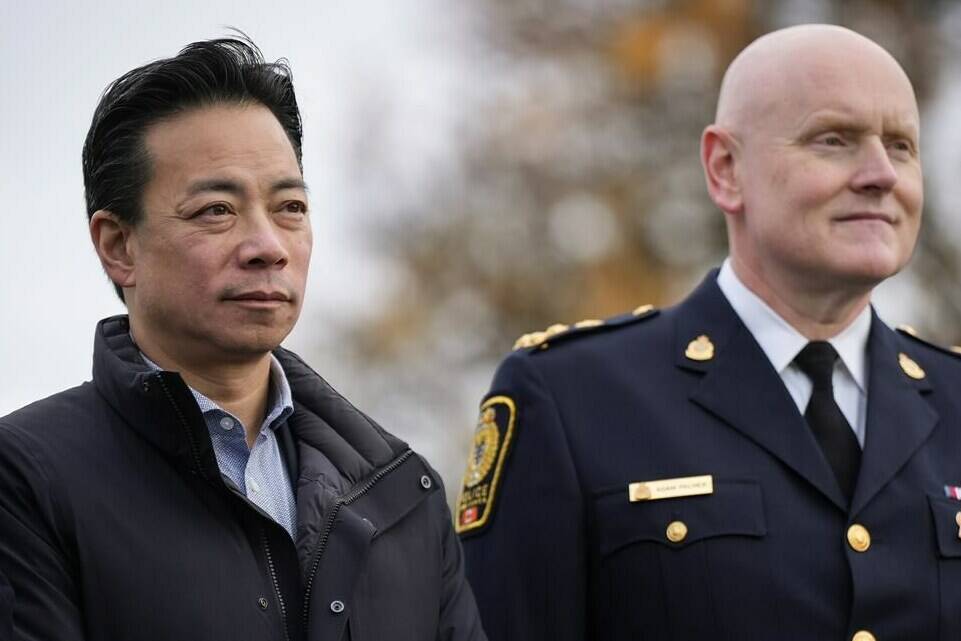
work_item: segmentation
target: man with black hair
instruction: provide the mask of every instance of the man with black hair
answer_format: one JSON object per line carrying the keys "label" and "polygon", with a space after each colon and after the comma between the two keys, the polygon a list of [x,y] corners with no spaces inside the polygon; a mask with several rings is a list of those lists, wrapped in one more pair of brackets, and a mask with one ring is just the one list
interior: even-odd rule
{"label": "man with black hair", "polygon": [[93,380],[0,418],[0,576],[6,575],[15,594],[12,635],[16,640],[337,640],[483,640],[472,593],[464,581],[460,545],[453,533],[440,478],[423,459],[340,396],[298,356],[280,347],[300,314],[312,244],[308,199],[301,167],[301,122],[288,66],[265,62],[253,43],[239,38],[192,43],[176,56],[136,68],[110,85],[98,103],[82,154],[90,234],[99,259],[129,312],[103,321],[95,328]]}

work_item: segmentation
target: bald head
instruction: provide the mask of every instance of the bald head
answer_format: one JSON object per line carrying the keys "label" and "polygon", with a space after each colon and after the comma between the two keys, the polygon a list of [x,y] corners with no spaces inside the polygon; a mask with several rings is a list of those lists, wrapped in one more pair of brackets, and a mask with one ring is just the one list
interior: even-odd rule
{"label": "bald head", "polygon": [[[896,60],[878,44],[855,32],[840,26],[811,24],[785,28],[760,37],[743,50],[728,67],[721,85],[715,123],[735,133],[747,133],[753,127],[772,118],[781,118],[784,102],[803,100],[810,97],[809,91],[829,91],[840,83],[860,82],[857,77],[867,75],[873,80],[883,76],[887,85],[910,93],[913,101],[913,90],[907,76]],[[918,109],[914,104],[914,115],[916,119]]]}
{"label": "bald head", "polygon": [[[759,38],[734,59],[723,80],[715,123],[708,126],[702,136],[701,153],[708,190],[713,201],[726,216],[732,262],[739,277],[781,315],[795,320],[811,317],[832,331],[842,327],[867,304],[872,287],[901,269],[912,255],[920,223],[923,195],[920,157],[918,108],[911,83],[895,59],[871,40],[839,26],[807,25],[777,31]],[[809,337],[822,334],[821,330],[804,333]]]}

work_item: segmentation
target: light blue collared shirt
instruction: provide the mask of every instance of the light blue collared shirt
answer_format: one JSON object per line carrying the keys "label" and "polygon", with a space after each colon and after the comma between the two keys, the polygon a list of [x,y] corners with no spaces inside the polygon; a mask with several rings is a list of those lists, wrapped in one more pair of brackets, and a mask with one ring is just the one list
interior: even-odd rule
{"label": "light blue collared shirt", "polygon": [[[223,476],[251,501],[265,512],[294,538],[296,529],[296,505],[290,480],[288,476],[275,431],[293,411],[292,393],[285,374],[278,360],[271,354],[270,367],[270,390],[268,398],[268,410],[252,449],[247,447],[245,428],[241,421],[195,389],[189,388],[203,415],[212,443],[218,466]],[[162,369],[141,352],[146,365],[156,370]]]}
{"label": "light blue collared shirt", "polygon": [[[810,342],[742,282],[727,259],[723,264],[717,279],[718,285],[732,307],[758,343],[780,376],[802,415],[805,411],[813,390],[812,382],[794,362],[795,356]],[[832,377],[835,400],[863,448],[866,428],[868,380],[867,347],[871,324],[870,306],[866,306],[850,325],[828,341],[839,355]]]}

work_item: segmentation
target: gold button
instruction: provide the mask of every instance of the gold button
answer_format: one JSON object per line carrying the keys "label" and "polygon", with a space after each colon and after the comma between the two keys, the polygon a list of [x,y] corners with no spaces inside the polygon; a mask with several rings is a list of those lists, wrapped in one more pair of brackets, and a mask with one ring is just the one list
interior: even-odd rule
{"label": "gold button", "polygon": [[852,638],[852,641],[876,641],[875,636],[871,633],[865,630],[860,630],[855,633]]}
{"label": "gold button", "polygon": [[[858,552],[864,552],[868,550],[871,544],[871,537],[869,531],[863,526],[859,524],[855,524],[850,526],[847,532],[847,539],[852,549]],[[865,641],[868,637],[861,639],[855,636],[856,641]]]}
{"label": "gold button", "polygon": [[671,542],[678,543],[682,542],[686,537],[688,533],[688,529],[684,522],[678,521],[673,521],[667,526],[666,535]]}

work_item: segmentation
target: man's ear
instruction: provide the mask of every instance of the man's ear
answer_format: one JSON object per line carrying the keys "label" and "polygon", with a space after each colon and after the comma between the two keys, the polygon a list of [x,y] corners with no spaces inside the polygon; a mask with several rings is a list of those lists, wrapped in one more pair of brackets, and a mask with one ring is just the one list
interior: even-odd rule
{"label": "man's ear", "polygon": [[132,241],[132,225],[121,220],[112,212],[108,210],[98,210],[91,217],[89,227],[91,238],[101,263],[109,278],[117,285],[121,287],[131,287],[136,284],[134,243]]}
{"label": "man's ear", "polygon": [[709,125],[703,132],[701,140],[701,159],[709,194],[714,203],[726,214],[737,214],[743,212],[743,200],[737,167],[738,144],[735,138],[726,130],[716,125]]}

